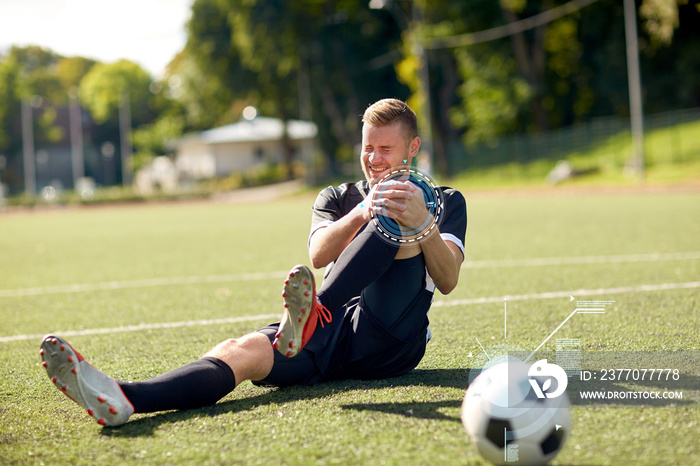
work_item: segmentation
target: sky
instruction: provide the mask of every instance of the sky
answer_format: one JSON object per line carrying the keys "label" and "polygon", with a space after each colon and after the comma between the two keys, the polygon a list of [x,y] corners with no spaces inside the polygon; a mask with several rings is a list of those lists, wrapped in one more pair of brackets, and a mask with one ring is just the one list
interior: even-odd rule
{"label": "sky", "polygon": [[166,66],[184,46],[186,41],[185,25],[190,16],[190,9],[194,0],[0,0],[0,53],[6,53],[11,46],[39,45],[65,56],[81,56],[107,63],[128,59],[140,65],[155,78],[162,77]]}

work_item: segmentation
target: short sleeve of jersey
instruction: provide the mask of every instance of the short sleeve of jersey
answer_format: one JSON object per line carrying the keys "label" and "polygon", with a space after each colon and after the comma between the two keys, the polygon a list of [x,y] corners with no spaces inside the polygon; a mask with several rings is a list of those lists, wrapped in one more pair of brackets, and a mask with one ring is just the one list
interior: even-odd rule
{"label": "short sleeve of jersey", "polygon": [[450,188],[441,188],[444,198],[444,203],[445,213],[444,218],[439,225],[439,229],[443,238],[452,236],[462,243],[458,244],[464,250],[466,236],[467,220],[466,201],[462,194],[457,190]]}
{"label": "short sleeve of jersey", "polygon": [[369,191],[369,187],[367,181],[362,181],[355,183],[346,183],[336,187],[330,186],[322,190],[317,197],[312,208],[312,219],[310,238],[317,229],[327,226],[341,218],[348,213],[363,200]]}

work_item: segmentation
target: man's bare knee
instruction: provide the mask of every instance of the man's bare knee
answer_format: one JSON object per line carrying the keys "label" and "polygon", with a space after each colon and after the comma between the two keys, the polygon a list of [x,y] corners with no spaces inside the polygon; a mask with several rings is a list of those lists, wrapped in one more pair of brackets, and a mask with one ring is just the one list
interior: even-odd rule
{"label": "man's bare knee", "polygon": [[214,357],[223,361],[229,365],[233,371],[238,385],[245,380],[259,380],[268,375],[272,367],[274,359],[272,346],[267,336],[257,332],[238,338],[232,338],[222,341],[204,356]]}

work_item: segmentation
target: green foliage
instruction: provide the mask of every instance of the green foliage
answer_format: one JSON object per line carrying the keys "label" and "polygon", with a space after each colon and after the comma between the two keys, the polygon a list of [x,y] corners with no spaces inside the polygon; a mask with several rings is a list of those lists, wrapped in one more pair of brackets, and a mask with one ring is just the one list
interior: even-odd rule
{"label": "green foliage", "polygon": [[675,29],[679,27],[679,18],[678,3],[682,2],[687,4],[687,0],[643,0],[642,4],[639,9],[639,14],[643,21],[643,26],[653,42],[657,45],[667,46],[671,43]]}
{"label": "green foliage", "polygon": [[82,57],[68,57],[60,59],[56,66],[56,74],[64,90],[66,90],[70,93],[72,89],[78,89],[83,78],[96,63],[96,61]]}
{"label": "green foliage", "polygon": [[62,58],[53,52],[36,46],[12,47],[6,57],[0,56],[0,149],[5,149],[11,153],[17,151],[20,145],[20,134],[16,129],[21,113],[21,101],[26,100],[35,108],[31,111],[39,115],[34,130],[35,145],[49,144],[60,140],[63,136],[61,128],[55,126],[58,105],[66,100],[66,94],[54,70],[56,65]]}
{"label": "green foliage", "polygon": [[505,55],[494,54],[488,49],[480,49],[481,53],[474,47],[471,52],[463,51],[457,52],[459,68],[464,81],[457,90],[463,102],[461,109],[454,109],[451,115],[453,124],[459,128],[469,128],[465,135],[465,142],[469,144],[482,141],[492,141],[500,135],[517,129],[517,115],[530,96],[531,90],[525,81],[515,73],[516,69],[515,61]]}
{"label": "green foliage", "polygon": [[132,141],[136,150],[133,155],[133,165],[134,171],[142,168],[155,157],[160,155],[164,155],[167,151],[166,145],[168,141],[172,140],[182,135],[184,127],[184,118],[178,114],[164,114],[157,120],[151,124],[144,125],[132,132]]}
{"label": "green foliage", "polygon": [[81,102],[88,108],[95,119],[99,123],[117,120],[121,98],[128,98],[131,106],[131,113],[133,124],[137,126],[150,120],[150,112],[149,105],[152,98],[150,91],[151,78],[146,71],[136,64],[127,60],[121,60],[111,64],[99,63],[92,67],[81,82],[80,87]]}
{"label": "green foliage", "polygon": [[[0,149],[11,157],[18,155],[22,143],[18,128],[22,98],[33,102],[37,142],[49,144],[61,137],[55,118],[74,88],[79,87],[82,102],[98,124],[86,143],[100,146],[104,141],[118,141],[117,109],[122,92],[129,93],[137,164],[163,152],[165,139],[179,131],[201,130],[237,121],[244,106],[255,105],[261,114],[285,119],[310,118],[318,124],[320,148],[331,176],[339,160],[353,152],[360,132],[359,117],[370,102],[389,96],[406,99],[419,113],[427,107],[418,84],[419,61],[414,43],[488,30],[537,15],[569,0],[474,0],[386,1],[382,10],[370,10],[368,1],[346,0],[194,0],[187,28],[187,45],[170,64],[166,80],[154,83],[144,70],[127,61],[107,65],[83,57],[65,57],[40,47],[12,47],[0,60]],[[533,30],[474,45],[427,50],[435,160],[448,160],[439,154],[457,143],[487,142],[510,132],[541,132],[611,114],[625,116],[629,113],[622,2],[602,0]],[[700,106],[700,60],[695,52],[700,46],[700,14],[695,3],[675,0],[644,0],[638,2],[640,55],[646,113]],[[436,167],[447,175],[454,170],[446,164]]]}
{"label": "green foliage", "polygon": [[18,92],[20,77],[20,68],[15,59],[10,58],[0,61],[0,150],[5,150],[10,148],[12,140],[12,132],[16,116],[20,114],[21,97]]}
{"label": "green foliage", "polygon": [[252,0],[196,0],[193,5],[193,14],[188,26],[188,44],[171,72],[182,80],[183,91],[180,97],[189,123],[200,127],[199,121],[215,121],[218,125],[236,119],[245,105],[255,105],[262,114],[286,119],[311,117],[318,123],[320,142],[333,167],[334,158],[340,147],[352,147],[356,142],[359,132],[359,116],[371,101],[390,95],[405,98],[405,89],[398,84],[390,62],[374,65],[372,59],[381,58],[392,49],[399,37],[396,24],[388,14],[369,10],[365,3],[344,0],[331,3],[307,0],[293,2]]}

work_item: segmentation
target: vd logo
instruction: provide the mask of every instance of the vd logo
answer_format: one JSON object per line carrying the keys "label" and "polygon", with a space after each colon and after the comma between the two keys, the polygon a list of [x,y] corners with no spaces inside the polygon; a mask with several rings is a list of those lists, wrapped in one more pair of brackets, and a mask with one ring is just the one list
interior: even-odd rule
{"label": "vd logo", "polygon": [[[563,394],[566,389],[568,383],[568,379],[565,371],[557,365],[548,363],[545,358],[534,363],[528,371],[529,381],[537,397],[541,399],[548,398],[554,398]],[[556,380],[556,387],[553,391],[549,391],[552,387],[552,379]]]}

